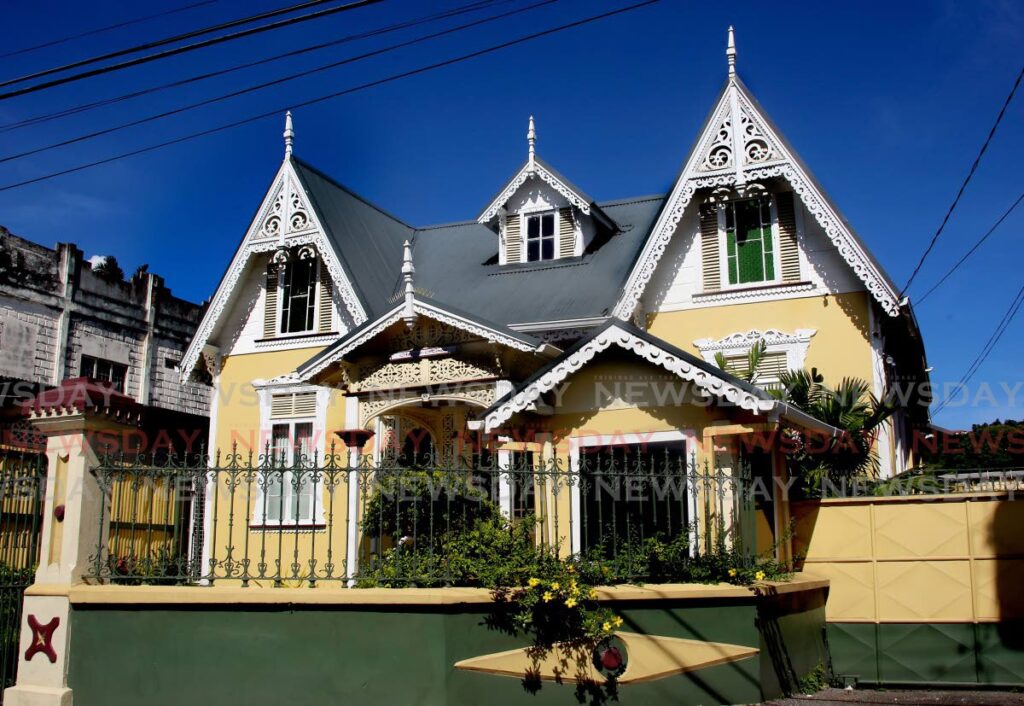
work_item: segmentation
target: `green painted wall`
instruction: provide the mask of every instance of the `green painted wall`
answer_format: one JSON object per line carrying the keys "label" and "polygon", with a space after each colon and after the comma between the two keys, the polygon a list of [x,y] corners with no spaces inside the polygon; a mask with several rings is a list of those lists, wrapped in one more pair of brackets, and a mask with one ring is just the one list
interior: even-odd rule
{"label": "green painted wall", "polygon": [[932,684],[937,683],[994,685],[1024,687],[1024,621],[1009,621],[1001,623],[956,623],[944,624],[898,623],[881,624],[865,623],[828,623],[827,632],[834,673],[856,677],[861,682],[885,684]]}
{"label": "green painted wall", "polygon": [[[72,613],[70,681],[76,706],[195,704],[403,704],[576,705],[575,686],[545,683],[539,693],[528,693],[519,679],[456,670],[451,666],[460,659],[526,646],[524,640],[487,627],[487,612],[460,610],[358,610],[347,607],[288,608],[120,606],[116,608],[76,607]],[[819,661],[823,615],[813,601],[823,602],[822,591],[809,604],[762,601],[760,612],[753,601],[643,602],[616,605],[628,631],[762,647],[761,656],[660,680],[619,687],[619,704],[706,704],[751,703],[776,694],[780,678],[775,672],[779,647],[798,671]],[[773,625],[771,637],[762,637],[758,627]]]}

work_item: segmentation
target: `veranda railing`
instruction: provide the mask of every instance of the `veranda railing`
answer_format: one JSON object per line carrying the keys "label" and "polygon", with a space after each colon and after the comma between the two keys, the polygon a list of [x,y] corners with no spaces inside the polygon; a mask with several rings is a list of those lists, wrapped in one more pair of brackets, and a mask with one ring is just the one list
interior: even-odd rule
{"label": "veranda railing", "polygon": [[183,459],[104,457],[94,474],[107,500],[101,510],[100,529],[88,579],[112,583],[209,584],[228,581],[244,586],[389,585],[445,585],[473,583],[458,569],[465,538],[484,523],[505,531],[528,531],[538,551],[621,560],[632,577],[645,580],[642,569],[630,573],[628,557],[649,541],[674,542],[695,558],[725,551],[753,560],[756,494],[771,491],[752,482],[747,468],[717,469],[682,455],[591,453],[573,465],[557,460],[542,462],[530,453],[484,453],[454,460],[356,457],[335,452],[322,457],[270,452],[260,454],[199,455]]}

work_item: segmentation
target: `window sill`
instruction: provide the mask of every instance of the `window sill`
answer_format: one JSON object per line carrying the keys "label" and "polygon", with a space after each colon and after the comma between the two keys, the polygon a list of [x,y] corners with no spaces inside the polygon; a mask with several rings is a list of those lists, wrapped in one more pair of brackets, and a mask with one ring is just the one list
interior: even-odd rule
{"label": "window sill", "polygon": [[330,331],[325,333],[315,332],[274,337],[257,339],[255,343],[264,343],[285,342],[300,341],[311,338],[336,336],[341,335],[336,331]]}
{"label": "window sill", "polygon": [[803,280],[792,282],[778,282],[749,286],[728,286],[720,289],[701,292],[693,295],[693,301],[699,301],[720,298],[751,298],[763,294],[771,294],[808,291],[815,287],[814,282]]}
{"label": "window sill", "polygon": [[248,526],[249,530],[272,531],[317,531],[326,529],[326,524],[320,520],[316,522],[301,522],[295,523],[291,522],[283,523],[250,523]]}

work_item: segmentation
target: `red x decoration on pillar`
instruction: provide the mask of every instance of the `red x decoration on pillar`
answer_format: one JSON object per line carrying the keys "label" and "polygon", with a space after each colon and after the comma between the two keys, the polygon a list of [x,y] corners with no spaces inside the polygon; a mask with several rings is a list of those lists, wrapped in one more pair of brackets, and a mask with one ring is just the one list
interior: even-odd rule
{"label": "red x decoration on pillar", "polygon": [[32,639],[31,644],[25,652],[24,659],[29,662],[35,654],[42,653],[48,657],[51,663],[56,663],[57,655],[51,644],[54,633],[60,622],[60,617],[55,617],[46,624],[40,624],[35,615],[29,615],[27,621],[32,633]]}

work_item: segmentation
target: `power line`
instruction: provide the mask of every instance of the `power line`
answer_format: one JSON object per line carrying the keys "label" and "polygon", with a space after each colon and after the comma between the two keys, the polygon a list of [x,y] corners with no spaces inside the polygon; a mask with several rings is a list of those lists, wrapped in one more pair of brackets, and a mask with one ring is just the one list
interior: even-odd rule
{"label": "power line", "polygon": [[36,116],[0,126],[0,133],[50,121],[169,89],[179,87],[207,79],[221,76],[238,71],[330,47],[413,27],[433,21],[449,18],[497,4],[504,4],[513,0],[479,0],[468,5],[367,31],[349,35],[333,40],[304,47],[256,60],[209,72],[197,74],[167,83],[108,98],[77,105],[66,109]]}
{"label": "power line", "polygon": [[661,0],[644,0],[638,3],[588,17],[524,36],[466,54],[379,79],[353,87],[282,107],[211,128],[109,157],[15,183],[0,186],[0,192],[6,191],[92,168],[227,130],[270,117],[279,116],[286,110],[306,107],[371,88],[467,61],[537,39],[655,4]]}
{"label": "power line", "polygon": [[988,230],[940,279],[917,300],[917,304],[920,305],[940,286],[972,255],[977,251],[980,247],[1012,213],[1024,200],[1024,192],[1022,192],[1013,203],[996,221]]}
{"label": "power line", "polygon": [[206,106],[331,69],[336,68],[448,35],[529,11],[558,2],[560,0],[542,0],[537,3],[394,44],[355,56],[305,70],[183,106],[61,141],[0,158],[0,163],[4,163],[58,148],[78,143]]}
{"label": "power line", "polygon": [[[143,64],[241,38],[382,2],[384,0],[354,0],[347,4],[277,21],[154,53],[58,78],[0,94],[0,101],[22,95]],[[30,79],[64,71],[80,66],[98,62],[106,58],[138,52],[141,48],[131,48],[100,57],[81,61],[62,67],[45,70],[33,75],[0,82],[0,87],[22,82]],[[295,8],[335,1],[331,0],[311,0],[302,5],[269,13],[263,15],[295,12]],[[177,37],[151,43],[141,46],[161,45],[181,40]],[[245,19],[226,24],[245,24],[255,20]],[[207,34],[215,30],[203,29],[190,34]]]}
{"label": "power line", "polygon": [[[985,345],[957,383],[958,388],[964,386],[982,366],[996,346],[1003,335],[1024,303],[1024,285],[1022,285],[1007,310],[989,338]],[[937,414],[949,404],[949,398],[945,398],[934,410],[932,414]]]}
{"label": "power line", "polygon": [[220,0],[202,0],[202,1],[172,8],[156,13],[138,17],[102,27],[84,31],[79,33],[62,37],[31,46],[0,54],[0,59],[32,52],[40,49],[47,48],[86,37],[103,33],[166,16],[179,13],[200,7],[217,3]]}
{"label": "power line", "polygon": [[910,287],[919,272],[925,261],[937,242],[967,187],[974,175],[983,156],[987,150],[1024,76],[1024,66],[1022,66],[1011,89],[1004,102],[986,138],[967,175],[963,181],[952,203],[946,213],[939,227],[919,260],[907,282],[904,286],[899,295],[900,300]]}

